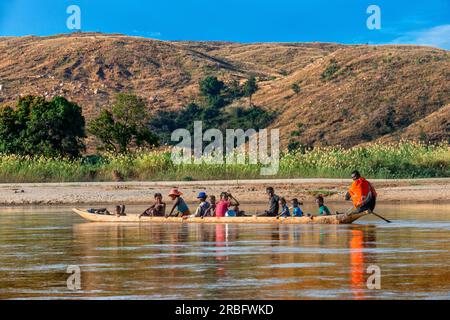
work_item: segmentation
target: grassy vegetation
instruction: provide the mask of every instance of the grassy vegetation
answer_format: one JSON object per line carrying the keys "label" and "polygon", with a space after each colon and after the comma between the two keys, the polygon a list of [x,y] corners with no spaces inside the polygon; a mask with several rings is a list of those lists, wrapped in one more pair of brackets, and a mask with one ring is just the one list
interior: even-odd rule
{"label": "grassy vegetation", "polygon": [[337,73],[341,68],[337,62],[336,60],[332,59],[330,62],[329,66],[326,69],[322,74],[321,76],[322,80],[327,81],[334,79],[337,75]]}
{"label": "grassy vegetation", "polygon": [[77,160],[54,158],[0,155],[0,182],[64,182],[87,181],[112,181],[120,179],[129,180],[182,180],[186,181],[197,180],[263,178],[291,178],[314,177],[347,178],[352,170],[358,169],[370,178],[409,178],[450,177],[450,146],[446,144],[430,146],[421,143],[404,142],[397,144],[376,144],[365,147],[357,147],[350,149],[345,149],[337,147],[327,148],[318,148],[304,153],[298,152],[283,153],[280,160],[280,169],[278,175],[274,177],[266,177],[260,176],[260,165],[221,165],[205,164],[173,165],[169,151],[143,151],[133,154],[117,156],[109,155],[90,157]]}

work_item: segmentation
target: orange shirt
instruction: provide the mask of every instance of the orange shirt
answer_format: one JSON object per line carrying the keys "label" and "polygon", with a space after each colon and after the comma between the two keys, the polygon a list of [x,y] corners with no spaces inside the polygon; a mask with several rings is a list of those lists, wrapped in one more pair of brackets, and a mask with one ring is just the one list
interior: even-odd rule
{"label": "orange shirt", "polygon": [[372,185],[364,178],[361,178],[353,182],[349,190],[349,193],[352,199],[353,204],[357,208],[361,207],[363,203],[367,197],[370,191],[371,193],[372,191],[372,196],[376,198],[377,196],[376,192]]}

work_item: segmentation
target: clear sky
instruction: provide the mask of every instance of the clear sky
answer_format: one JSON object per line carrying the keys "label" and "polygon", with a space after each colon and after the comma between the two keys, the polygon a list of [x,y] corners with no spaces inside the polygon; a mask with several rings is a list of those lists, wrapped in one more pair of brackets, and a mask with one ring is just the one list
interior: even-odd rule
{"label": "clear sky", "polygon": [[[78,5],[81,10],[81,31],[98,31],[106,33],[118,33],[167,40],[219,40],[245,42],[324,42],[384,44],[389,43],[405,43],[430,45],[450,49],[450,0],[342,0],[338,1],[322,0],[308,1],[294,0],[130,0],[125,1],[101,0],[0,0],[0,36],[47,35],[71,32],[65,24],[69,15],[65,12],[70,5]],[[369,5],[377,5],[381,10],[381,30],[369,30],[366,23],[370,15],[366,12]]]}

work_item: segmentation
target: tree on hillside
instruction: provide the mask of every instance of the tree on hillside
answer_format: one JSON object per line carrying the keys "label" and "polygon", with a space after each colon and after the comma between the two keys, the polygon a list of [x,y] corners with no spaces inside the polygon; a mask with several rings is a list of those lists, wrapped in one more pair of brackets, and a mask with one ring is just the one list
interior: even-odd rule
{"label": "tree on hillside", "polygon": [[99,116],[90,122],[89,131],[101,141],[104,149],[118,153],[127,153],[132,146],[139,147],[147,146],[152,147],[158,145],[158,137],[152,133],[148,126],[149,119],[149,115],[146,109],[145,101],[141,98],[131,94],[118,94],[110,110],[102,110]]}
{"label": "tree on hillside", "polygon": [[244,85],[243,90],[245,96],[249,98],[249,105],[251,108],[252,104],[252,98],[255,92],[256,93],[258,89],[257,81],[256,83],[256,78],[253,76],[251,76],[246,82]]}
{"label": "tree on hillside", "polygon": [[27,96],[19,99],[16,108],[6,107],[0,108],[0,152],[11,154],[32,155],[41,155],[53,157],[61,156],[68,157],[79,157],[84,149],[83,137],[85,139],[85,121],[81,109],[77,104],[70,102],[62,97],[56,97],[49,101],[42,97]]}
{"label": "tree on hillside", "polygon": [[243,94],[241,85],[240,84],[236,79],[233,79],[227,86],[227,93],[232,100],[239,98],[241,98]]}
{"label": "tree on hillside", "polygon": [[200,81],[200,94],[208,99],[208,103],[215,106],[222,107],[224,103],[223,104],[223,99],[221,96],[222,91],[226,88],[224,82],[220,81],[217,77],[209,76]]}

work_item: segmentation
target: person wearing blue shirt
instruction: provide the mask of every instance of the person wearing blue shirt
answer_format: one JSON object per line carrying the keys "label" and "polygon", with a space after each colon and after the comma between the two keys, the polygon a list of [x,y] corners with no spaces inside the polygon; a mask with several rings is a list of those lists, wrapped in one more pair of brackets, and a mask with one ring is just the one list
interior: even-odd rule
{"label": "person wearing blue shirt", "polygon": [[301,208],[300,209],[300,204],[297,198],[293,198],[291,202],[292,203],[293,211],[293,216],[296,217],[301,217],[303,216],[303,212]]}
{"label": "person wearing blue shirt", "polygon": [[200,204],[195,213],[192,217],[200,217],[202,218],[206,216],[207,212],[210,207],[210,205],[206,200],[208,196],[207,195],[205,192],[200,192],[197,198],[199,200]]}
{"label": "person wearing blue shirt", "polygon": [[281,198],[279,201],[279,202],[281,209],[281,214],[280,212],[279,217],[290,217],[290,211],[285,198]]}

